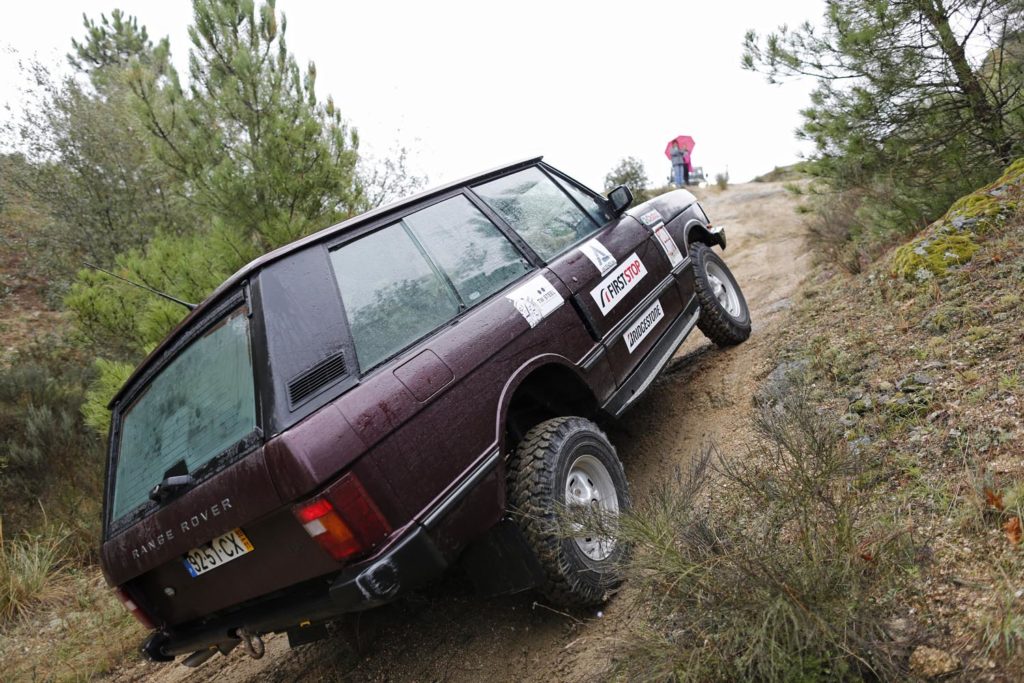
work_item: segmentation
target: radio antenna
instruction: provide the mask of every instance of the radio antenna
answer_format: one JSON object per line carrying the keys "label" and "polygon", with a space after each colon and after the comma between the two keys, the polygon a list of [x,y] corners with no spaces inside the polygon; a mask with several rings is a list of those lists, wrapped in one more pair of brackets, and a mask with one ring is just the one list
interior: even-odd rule
{"label": "radio antenna", "polygon": [[88,262],[83,262],[85,266],[103,273],[114,278],[136,287],[142,289],[185,307],[190,311],[194,310],[197,305],[192,303],[187,302],[143,284],[138,283],[121,276]]}

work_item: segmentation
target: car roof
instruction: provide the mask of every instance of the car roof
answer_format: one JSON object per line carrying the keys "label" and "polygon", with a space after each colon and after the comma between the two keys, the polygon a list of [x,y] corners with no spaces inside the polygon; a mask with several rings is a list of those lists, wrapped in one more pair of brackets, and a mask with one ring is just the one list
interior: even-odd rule
{"label": "car roof", "polygon": [[282,246],[255,259],[241,268],[228,278],[183,318],[178,324],[137,367],[108,404],[108,408],[112,408],[136,381],[166,350],[194,320],[200,317],[207,311],[227,292],[232,290],[262,268],[310,245],[336,237],[391,214],[401,212],[412,206],[458,188],[468,186],[523,168],[536,164],[542,160],[542,155],[520,160],[481,172],[410,196],[355,216]]}

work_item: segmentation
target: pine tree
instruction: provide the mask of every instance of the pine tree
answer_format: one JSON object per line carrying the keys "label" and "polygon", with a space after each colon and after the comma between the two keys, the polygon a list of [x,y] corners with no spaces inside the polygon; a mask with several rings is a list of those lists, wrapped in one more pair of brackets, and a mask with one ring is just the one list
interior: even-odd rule
{"label": "pine tree", "polygon": [[189,85],[184,87],[178,74],[170,67],[165,76],[140,68],[131,83],[143,106],[159,158],[193,189],[192,201],[221,220],[251,233],[263,249],[278,246],[356,212],[364,201],[362,185],[357,175],[358,134],[346,125],[331,99],[320,104],[315,91],[316,68],[311,62],[303,72],[287,49],[285,17],[277,14],[273,0],[256,7],[252,0],[194,0],[194,23],[190,28]]}
{"label": "pine tree", "polygon": [[745,42],[744,67],[765,73],[771,83],[803,75],[818,81],[798,136],[815,144],[809,171],[826,180],[830,192],[847,194],[822,204],[834,206],[846,202],[857,209],[849,223],[853,238],[891,230],[910,231],[935,218],[956,197],[996,176],[1011,157],[1024,151],[1020,59],[1005,59],[1008,44],[1017,44],[1024,19],[1021,0],[829,0],[820,30],[807,22],[793,31],[784,26],[764,39],[749,31]]}

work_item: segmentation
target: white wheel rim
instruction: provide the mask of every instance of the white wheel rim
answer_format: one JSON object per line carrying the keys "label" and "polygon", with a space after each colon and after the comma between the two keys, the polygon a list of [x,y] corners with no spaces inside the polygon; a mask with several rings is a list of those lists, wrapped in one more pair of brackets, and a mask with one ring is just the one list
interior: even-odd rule
{"label": "white wheel rim", "polygon": [[738,293],[732,281],[718,264],[710,261],[706,263],[706,275],[711,286],[713,295],[725,311],[731,316],[737,319],[740,315],[741,309]]}
{"label": "white wheel rim", "polygon": [[[590,510],[605,515],[617,515],[619,510],[618,497],[611,475],[601,461],[592,455],[586,454],[580,456],[572,463],[566,480],[565,493],[566,507]],[[590,559],[600,561],[608,558],[614,550],[615,542],[613,538],[590,535],[580,535],[574,539],[580,550]],[[575,524],[576,529],[581,529],[583,525]]]}

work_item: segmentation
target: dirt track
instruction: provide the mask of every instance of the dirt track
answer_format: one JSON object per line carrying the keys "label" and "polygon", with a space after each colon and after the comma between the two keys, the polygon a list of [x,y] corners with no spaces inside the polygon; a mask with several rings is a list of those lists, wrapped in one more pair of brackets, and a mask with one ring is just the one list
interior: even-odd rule
{"label": "dirt track", "polygon": [[[355,656],[339,637],[289,651],[285,636],[268,637],[266,657],[253,661],[237,649],[225,660],[219,656],[196,670],[174,665],[131,664],[114,673],[114,681],[283,681],[306,680],[380,681],[588,681],[600,676],[617,635],[631,628],[628,606],[622,598],[612,600],[602,613],[560,614],[534,602],[540,598],[531,593],[500,599],[478,599],[456,577],[429,591],[403,600],[361,627],[361,632],[375,631],[377,636],[367,655]],[[743,453],[753,388],[769,369],[776,333],[791,298],[809,270],[809,256],[805,253],[803,228],[793,208],[794,200],[778,183],[736,185],[721,193],[707,192],[703,204],[715,223],[727,226],[728,246],[724,256],[742,286],[752,312],[754,331],[750,341],[736,348],[718,351],[697,332],[684,346],[674,364],[609,434],[623,460],[635,499],[686,463],[705,438],[712,437],[723,453]]]}

